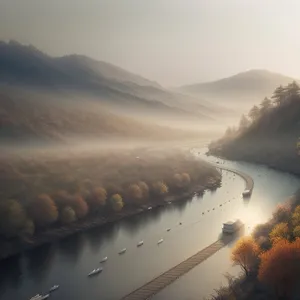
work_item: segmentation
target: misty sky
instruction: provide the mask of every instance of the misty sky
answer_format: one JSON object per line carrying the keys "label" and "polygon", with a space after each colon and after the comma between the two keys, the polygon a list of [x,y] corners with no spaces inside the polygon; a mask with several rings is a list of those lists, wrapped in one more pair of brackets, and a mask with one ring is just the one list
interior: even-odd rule
{"label": "misty sky", "polygon": [[300,26],[300,0],[294,0],[95,0],[0,0],[0,39],[14,39],[26,44],[30,43],[52,55],[62,55],[72,53],[85,54],[94,58],[112,63],[166,85],[179,85],[216,79],[253,68],[263,68],[300,78],[300,40],[298,35]]}

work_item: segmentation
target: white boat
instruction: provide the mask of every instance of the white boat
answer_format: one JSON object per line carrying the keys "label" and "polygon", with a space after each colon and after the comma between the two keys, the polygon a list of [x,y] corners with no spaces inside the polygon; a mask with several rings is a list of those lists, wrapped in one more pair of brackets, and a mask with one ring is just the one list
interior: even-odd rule
{"label": "white boat", "polygon": [[43,300],[49,298],[50,295],[48,294],[44,295],[38,294],[33,297],[29,299],[31,300]]}
{"label": "white boat", "polygon": [[125,253],[127,249],[125,248],[121,250],[120,249],[119,254],[121,254]]}
{"label": "white boat", "polygon": [[51,287],[49,291],[52,292],[58,289],[59,287],[59,285],[55,285]]}
{"label": "white boat", "polygon": [[88,276],[92,276],[100,273],[100,271],[101,273],[103,269],[102,268],[99,268],[95,269],[88,274]]}
{"label": "white boat", "polygon": [[148,210],[151,210],[153,208],[150,206],[149,205]]}
{"label": "white boat", "polygon": [[243,197],[247,197],[251,195],[251,190],[245,190],[242,194]]}
{"label": "white boat", "polygon": [[163,239],[160,239],[157,244],[161,244],[163,241]]}
{"label": "white boat", "polygon": [[222,229],[223,233],[231,234],[236,232],[237,231],[242,227],[245,225],[238,219],[234,221],[229,221],[223,224],[223,228]]}
{"label": "white boat", "polygon": [[140,241],[137,245],[137,247],[139,247],[143,245],[144,243],[144,241]]}
{"label": "white boat", "polygon": [[41,299],[42,295],[38,294],[34,296],[29,299],[30,300],[37,300]]}
{"label": "white boat", "polygon": [[101,263],[103,263],[107,261],[108,257],[107,256],[103,258],[100,262]]}

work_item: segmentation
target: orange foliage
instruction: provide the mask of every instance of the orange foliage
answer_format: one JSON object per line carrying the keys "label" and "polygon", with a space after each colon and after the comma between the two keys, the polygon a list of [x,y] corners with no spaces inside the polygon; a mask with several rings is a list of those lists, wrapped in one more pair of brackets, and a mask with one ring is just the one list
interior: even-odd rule
{"label": "orange foliage", "polygon": [[89,208],[85,200],[79,195],[75,195],[73,196],[72,197],[72,201],[71,205],[78,219],[84,218],[87,214],[89,210]]}
{"label": "orange foliage", "polygon": [[57,220],[58,216],[58,211],[56,206],[54,202],[49,195],[45,194],[40,194],[31,204],[29,210],[29,212],[34,222],[40,226],[45,226],[55,222]]}
{"label": "orange foliage", "polygon": [[261,255],[261,264],[260,264],[258,277],[260,281],[267,284],[272,287],[276,291],[279,296],[283,296],[285,300],[290,298],[293,291],[299,280],[300,272],[300,239],[295,239],[297,240],[291,243],[285,240],[282,240],[275,244],[270,250],[266,252]]}
{"label": "orange foliage", "polygon": [[248,275],[250,271],[254,268],[258,261],[259,257],[260,249],[252,237],[243,237],[237,242],[232,251],[231,259],[235,265],[239,265],[245,272],[246,275]]}
{"label": "orange foliage", "polygon": [[142,190],[143,198],[146,199],[148,198],[149,194],[149,189],[148,185],[144,182],[142,181],[140,181],[137,183],[141,190]]}
{"label": "orange foliage", "polygon": [[154,183],[152,187],[153,187],[153,192],[158,196],[163,196],[168,193],[168,187],[164,182],[160,181],[159,181],[155,183]]}
{"label": "orange foliage", "polygon": [[189,174],[187,173],[183,173],[182,176],[182,181],[184,186],[189,186],[191,182],[191,179]]}
{"label": "orange foliage", "polygon": [[143,193],[141,189],[138,185],[139,184],[131,184],[128,188],[128,196],[134,203],[139,204],[141,201],[143,197]]}
{"label": "orange foliage", "polygon": [[67,191],[63,190],[58,190],[53,196],[53,198],[58,208],[63,208],[61,207],[69,206],[71,204],[72,200],[71,196]]}
{"label": "orange foliage", "polygon": [[100,187],[94,189],[92,194],[91,201],[92,206],[96,207],[100,207],[105,205],[106,204],[107,194],[106,190],[104,188]]}
{"label": "orange foliage", "polygon": [[272,230],[269,235],[272,242],[272,243],[277,242],[282,239],[288,239],[289,237],[289,231],[288,224],[286,223],[280,223],[276,225],[275,225],[273,229]]}

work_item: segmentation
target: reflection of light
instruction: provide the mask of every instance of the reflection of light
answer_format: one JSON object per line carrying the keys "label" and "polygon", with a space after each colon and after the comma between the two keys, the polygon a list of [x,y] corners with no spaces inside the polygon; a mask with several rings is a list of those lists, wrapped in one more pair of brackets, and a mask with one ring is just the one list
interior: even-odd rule
{"label": "reflection of light", "polygon": [[239,218],[245,225],[246,232],[247,234],[251,233],[255,226],[266,221],[265,215],[260,207],[256,205],[254,206],[250,206],[244,205],[237,210],[236,214],[236,218]]}

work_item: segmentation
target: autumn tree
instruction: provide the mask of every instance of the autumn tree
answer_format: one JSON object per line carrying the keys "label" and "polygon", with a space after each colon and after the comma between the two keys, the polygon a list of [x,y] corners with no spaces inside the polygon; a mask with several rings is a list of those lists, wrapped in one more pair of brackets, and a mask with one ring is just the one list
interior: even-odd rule
{"label": "autumn tree", "polygon": [[300,213],[296,211],[292,214],[292,222],[293,226],[297,226],[300,225]]}
{"label": "autumn tree", "polygon": [[264,252],[261,256],[261,264],[260,262],[258,277],[260,281],[266,284],[273,289],[276,293],[279,299],[283,299],[287,300],[292,298],[294,292],[296,287],[299,282],[300,272],[300,239],[298,239],[291,243],[285,240],[282,240],[277,243],[268,251]]}
{"label": "autumn tree", "polygon": [[121,211],[124,205],[123,200],[120,194],[115,194],[111,196],[110,201],[111,208],[116,212],[117,212]]}
{"label": "autumn tree", "polygon": [[183,186],[183,184],[182,175],[178,173],[174,174],[173,178],[174,186],[177,188],[182,188]]}
{"label": "autumn tree", "polygon": [[58,211],[56,206],[54,202],[50,196],[46,194],[41,194],[30,204],[29,211],[30,215],[32,218],[35,224],[42,227],[49,225],[53,223],[57,220],[58,216]]}
{"label": "autumn tree", "polygon": [[72,201],[72,197],[67,191],[63,190],[58,190],[60,191],[55,192],[52,197],[56,204],[56,205],[59,209],[64,207],[67,206],[71,205]]}
{"label": "autumn tree", "polygon": [[187,173],[182,173],[181,178],[182,176],[182,182],[184,187],[188,187],[189,186],[191,182],[191,178],[189,174]]}
{"label": "autumn tree", "polygon": [[14,200],[9,200],[3,201],[3,199],[0,203],[0,234],[6,237],[13,237],[17,236],[22,229],[26,220],[26,215],[24,210],[20,203]]}
{"label": "autumn tree", "polygon": [[105,189],[101,187],[99,187],[94,189],[90,198],[90,203],[91,207],[96,208],[104,207],[106,203],[107,195],[107,193]]}
{"label": "autumn tree", "polygon": [[24,223],[24,225],[22,229],[21,234],[24,237],[29,237],[33,236],[35,231],[35,227],[34,222],[30,219],[27,218]]}
{"label": "autumn tree", "polygon": [[137,183],[142,192],[144,200],[145,198],[146,200],[149,196],[149,188],[147,184],[143,181],[140,181]]}
{"label": "autumn tree", "polygon": [[72,208],[75,212],[77,218],[80,219],[84,218],[88,213],[89,209],[89,208],[85,200],[79,195],[73,195],[72,198],[71,206]]}
{"label": "autumn tree", "polygon": [[294,212],[295,213],[299,213],[300,215],[300,205],[299,205],[295,207]]}
{"label": "autumn tree", "polygon": [[253,122],[257,120],[260,116],[260,110],[255,104],[250,110],[248,114],[249,117],[252,121]]}
{"label": "autumn tree", "polygon": [[237,242],[232,251],[231,259],[234,264],[235,265],[239,265],[244,271],[246,276],[248,276],[253,269],[254,269],[257,264],[259,260],[259,255],[260,251],[259,247],[256,243],[252,237],[243,237]]}
{"label": "autumn tree", "polygon": [[164,182],[160,181],[156,182],[152,185],[153,189],[154,194],[161,197],[167,194],[168,192],[168,187]]}
{"label": "autumn tree", "polygon": [[265,224],[260,224],[256,226],[252,232],[252,236],[255,240],[261,237],[261,236],[265,237],[269,237],[269,233],[271,232],[272,228],[272,224],[268,223],[263,223]]}
{"label": "autumn tree", "polygon": [[69,224],[74,222],[75,220],[76,222],[76,214],[74,210],[69,206],[63,208],[60,214],[60,220],[62,224]]}
{"label": "autumn tree", "polygon": [[293,234],[294,238],[300,238],[300,225],[296,226],[293,230]]}
{"label": "autumn tree", "polygon": [[280,224],[276,224],[272,230],[269,235],[270,239],[272,242],[273,243],[277,242],[282,239],[288,239],[289,237],[289,231],[288,224],[286,223],[278,223]]}
{"label": "autumn tree", "polygon": [[143,194],[142,190],[139,186],[138,184],[131,184],[128,188],[127,193],[130,200],[136,204],[140,204],[143,198]]}

